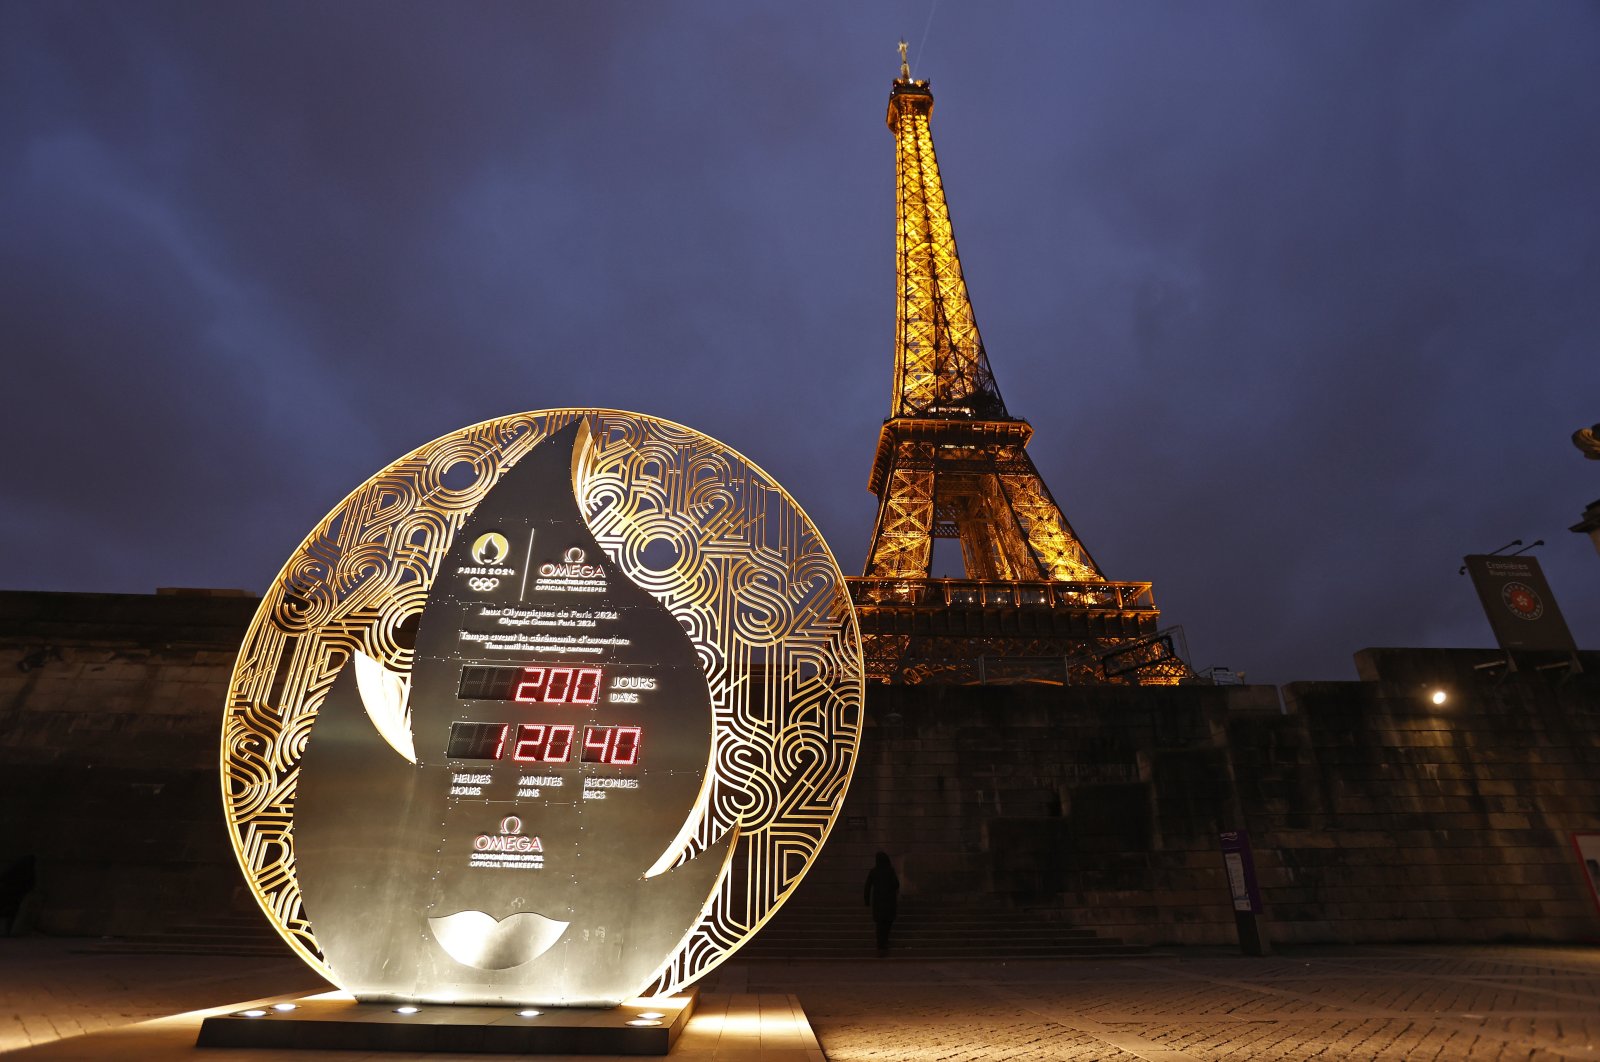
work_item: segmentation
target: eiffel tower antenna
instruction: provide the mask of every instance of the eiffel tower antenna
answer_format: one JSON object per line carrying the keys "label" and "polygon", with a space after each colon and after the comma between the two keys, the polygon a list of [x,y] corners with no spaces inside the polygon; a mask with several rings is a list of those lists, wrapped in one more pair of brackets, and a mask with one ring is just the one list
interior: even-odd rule
{"label": "eiffel tower antenna", "polygon": [[[1099,655],[1156,636],[1158,616],[1147,583],[1110,583],[1073,530],[1025,450],[1033,428],[1007,410],[989,363],[964,280],[930,130],[933,96],[926,80],[912,80],[901,41],[901,76],[891,84],[886,121],[897,145],[896,328],[890,413],[881,430],[868,485],[880,503],[863,577],[852,582],[873,677],[889,681],[967,680],[974,661],[1039,656],[1056,658],[1056,682],[1067,659],[1096,661]],[[930,577],[934,539],[959,539],[966,579],[957,582]],[[1114,681],[1103,664],[1079,664],[1077,680]],[[1161,680],[1151,666],[1137,664],[1130,673],[1139,681]],[[1179,660],[1166,672],[1187,673]],[[962,635],[928,633],[936,627]]]}

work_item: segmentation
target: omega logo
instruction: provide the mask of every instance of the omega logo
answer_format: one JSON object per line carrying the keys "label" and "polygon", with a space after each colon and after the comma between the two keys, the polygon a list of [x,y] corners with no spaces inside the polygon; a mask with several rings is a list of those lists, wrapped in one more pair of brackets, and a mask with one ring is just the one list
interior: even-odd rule
{"label": "omega logo", "polygon": [[504,818],[499,825],[499,832],[495,834],[481,833],[475,838],[473,846],[477,852],[498,852],[531,853],[542,852],[542,845],[539,837],[535,836],[530,837],[522,834],[522,823],[519,817],[512,815]]}
{"label": "omega logo", "polygon": [[547,562],[540,565],[539,574],[544,577],[595,578],[603,576],[604,572],[600,565],[586,563],[586,552],[578,547],[572,547],[566,550],[560,563]]}

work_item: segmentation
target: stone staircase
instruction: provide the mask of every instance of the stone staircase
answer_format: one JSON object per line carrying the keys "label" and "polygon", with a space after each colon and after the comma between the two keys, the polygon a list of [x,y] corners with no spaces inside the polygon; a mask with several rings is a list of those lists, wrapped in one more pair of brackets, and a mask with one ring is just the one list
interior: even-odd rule
{"label": "stone staircase", "polygon": [[84,950],[98,953],[197,954],[257,957],[290,958],[294,954],[260,914],[220,917],[166,928],[155,933],[101,939]]}
{"label": "stone staircase", "polygon": [[[997,906],[959,905],[925,905],[912,898],[903,898],[891,937],[891,957],[924,961],[1100,958],[1148,954],[1148,948],[1099,935],[1093,930],[1074,927],[1051,912]],[[851,959],[876,956],[874,927],[867,907],[803,903],[786,905],[737,956],[742,959]]]}

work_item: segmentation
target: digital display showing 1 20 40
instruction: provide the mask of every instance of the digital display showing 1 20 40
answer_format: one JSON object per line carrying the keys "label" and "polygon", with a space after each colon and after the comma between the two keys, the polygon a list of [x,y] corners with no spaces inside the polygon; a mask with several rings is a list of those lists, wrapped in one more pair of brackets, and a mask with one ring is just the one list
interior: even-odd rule
{"label": "digital display showing 1 20 40", "polygon": [[[507,758],[523,762],[564,763],[570,760],[577,730],[576,724],[456,722],[451,725],[447,756],[452,759],[473,760],[498,760]],[[638,762],[642,726],[583,726],[581,762],[631,766]]]}
{"label": "digital display showing 1 20 40", "polygon": [[587,705],[596,703],[602,686],[603,668],[590,666],[541,665],[526,666],[473,665],[463,666],[458,692],[460,699],[511,701],[524,703],[573,704]]}

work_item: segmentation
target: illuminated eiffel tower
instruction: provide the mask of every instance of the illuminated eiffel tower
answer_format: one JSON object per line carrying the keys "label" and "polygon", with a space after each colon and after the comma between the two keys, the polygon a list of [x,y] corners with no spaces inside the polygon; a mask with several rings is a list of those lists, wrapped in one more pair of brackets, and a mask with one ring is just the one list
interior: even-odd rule
{"label": "illuminated eiffel tower", "polygon": [[[1170,683],[1189,673],[1167,633],[1160,632],[1149,583],[1109,582],[1073,530],[1025,450],[1033,428],[1006,410],[982,344],[962,274],[930,131],[933,97],[926,81],[911,79],[901,43],[901,76],[892,84],[886,121],[897,142],[897,321],[892,409],[882,428],[868,486],[881,503],[863,576],[849,581],[861,620],[869,676],[881,682],[990,682],[1019,680]],[[958,538],[967,578],[954,581],[930,577],[934,538]]]}

